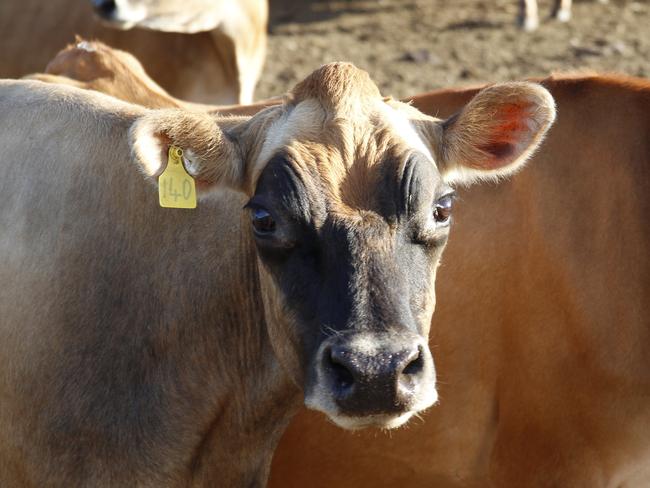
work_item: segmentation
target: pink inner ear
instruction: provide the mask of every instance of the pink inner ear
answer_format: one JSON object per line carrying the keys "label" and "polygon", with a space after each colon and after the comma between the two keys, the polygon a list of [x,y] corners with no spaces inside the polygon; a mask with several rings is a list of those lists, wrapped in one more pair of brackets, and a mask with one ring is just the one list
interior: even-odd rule
{"label": "pink inner ear", "polygon": [[513,162],[519,155],[522,148],[527,146],[531,136],[530,129],[528,124],[530,116],[530,105],[523,103],[511,103],[499,106],[490,124],[485,130],[490,131],[486,138],[490,142],[477,146],[481,151],[493,157],[475,163],[477,167],[484,169],[497,169]]}

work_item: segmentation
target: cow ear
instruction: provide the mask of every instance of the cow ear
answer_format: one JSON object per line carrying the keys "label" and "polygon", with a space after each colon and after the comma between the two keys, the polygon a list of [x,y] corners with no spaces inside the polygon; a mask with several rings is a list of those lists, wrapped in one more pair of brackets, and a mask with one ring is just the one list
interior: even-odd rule
{"label": "cow ear", "polygon": [[[219,187],[227,187],[237,190],[243,191],[245,186],[245,164],[235,142],[225,134],[217,119],[209,114],[172,109],[173,110],[153,110],[136,120],[130,130],[130,144],[136,160],[145,174],[155,180],[165,170],[168,160],[168,151],[170,146],[182,148],[185,169],[195,180],[198,192],[203,192]],[[231,122],[237,119],[225,119]]]}
{"label": "cow ear", "polygon": [[477,180],[492,179],[510,174],[521,168],[540,143],[555,118],[555,106],[553,98],[547,90],[540,85],[524,82],[515,82],[495,85],[482,90],[458,113],[442,123],[441,137],[437,152],[439,169],[445,180],[450,183],[468,184]]}

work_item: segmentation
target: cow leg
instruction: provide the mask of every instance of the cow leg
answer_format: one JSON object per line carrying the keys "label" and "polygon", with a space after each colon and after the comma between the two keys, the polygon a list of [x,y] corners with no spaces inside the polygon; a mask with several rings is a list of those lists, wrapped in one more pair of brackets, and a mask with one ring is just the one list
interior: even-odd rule
{"label": "cow leg", "polygon": [[537,0],[519,0],[520,11],[518,21],[519,26],[526,31],[533,31],[538,27],[539,23]]}
{"label": "cow leg", "polygon": [[552,13],[552,17],[555,18],[561,22],[566,22],[570,20],[571,16],[571,0],[556,0],[554,8]]}

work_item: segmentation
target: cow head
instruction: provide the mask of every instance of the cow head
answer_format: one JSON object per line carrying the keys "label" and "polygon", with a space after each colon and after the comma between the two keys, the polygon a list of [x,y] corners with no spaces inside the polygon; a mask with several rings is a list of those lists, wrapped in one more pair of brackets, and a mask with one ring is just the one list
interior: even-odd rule
{"label": "cow head", "polygon": [[495,178],[515,171],[532,152],[555,117],[553,100],[545,89],[529,83],[498,84],[482,91],[458,114],[445,122],[424,115],[406,104],[383,98],[366,73],[348,64],[337,63],[324,66],[295,87],[283,105],[270,108],[249,119],[222,119],[180,112],[152,112],[135,123],[131,137],[136,156],[149,176],[160,172],[169,142],[185,148],[189,168],[205,192],[218,185],[239,189],[249,198],[244,211],[250,215],[250,232],[254,238],[267,327],[279,362],[304,391],[306,406],[326,413],[336,423],[349,429],[373,425],[393,429],[436,402],[435,371],[427,340],[435,302],[434,281],[440,258],[451,228],[454,185]]}
{"label": "cow head", "polygon": [[224,5],[228,7],[231,15],[237,15],[237,2],[221,2],[214,0],[90,0],[97,15],[105,22],[114,27],[125,29],[139,27],[169,32],[193,33],[207,31],[216,28],[223,19],[225,15],[229,15],[228,9],[224,10]]}

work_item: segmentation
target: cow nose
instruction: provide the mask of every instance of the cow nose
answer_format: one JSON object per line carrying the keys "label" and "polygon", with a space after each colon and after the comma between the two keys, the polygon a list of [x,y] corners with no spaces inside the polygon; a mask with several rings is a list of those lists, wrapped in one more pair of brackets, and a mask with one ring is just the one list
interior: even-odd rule
{"label": "cow nose", "polygon": [[107,18],[112,16],[116,9],[116,5],[115,0],[91,0],[91,1],[96,12],[101,16]]}
{"label": "cow nose", "polygon": [[349,415],[365,416],[375,414],[398,413],[409,409],[415,393],[424,374],[426,354],[422,345],[413,340],[411,344],[402,344],[399,348],[391,347],[370,351],[343,344],[337,344],[324,351],[325,370],[329,372],[331,380],[333,398],[341,409]]}

